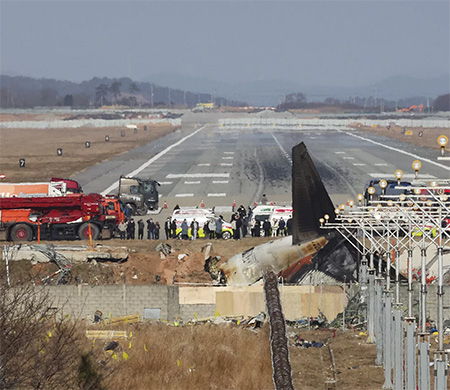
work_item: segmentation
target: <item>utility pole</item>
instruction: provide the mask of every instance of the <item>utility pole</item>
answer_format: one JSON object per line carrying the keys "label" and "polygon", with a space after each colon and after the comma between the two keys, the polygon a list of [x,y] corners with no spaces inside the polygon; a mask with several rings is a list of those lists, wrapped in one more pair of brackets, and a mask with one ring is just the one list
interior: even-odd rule
{"label": "utility pole", "polygon": [[151,84],[151,108],[155,107],[154,106],[154,97],[153,84]]}
{"label": "utility pole", "polygon": [[170,109],[171,106],[171,89],[172,88],[168,87],[168,97],[169,101],[168,105]]}

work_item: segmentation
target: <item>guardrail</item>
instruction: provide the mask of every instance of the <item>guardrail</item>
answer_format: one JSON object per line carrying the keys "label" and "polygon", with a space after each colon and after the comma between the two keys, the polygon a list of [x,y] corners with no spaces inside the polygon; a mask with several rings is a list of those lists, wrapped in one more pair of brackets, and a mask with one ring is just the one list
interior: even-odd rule
{"label": "guardrail", "polygon": [[450,119],[428,119],[386,119],[382,120],[356,119],[339,119],[299,118],[225,118],[218,121],[219,127],[231,128],[260,127],[280,127],[292,129],[300,129],[304,127],[347,127],[352,124],[359,123],[365,126],[380,126],[384,127],[393,123],[398,126],[407,127],[443,128],[450,128]]}
{"label": "guardrail", "polygon": [[58,128],[68,128],[91,127],[99,128],[102,127],[106,127],[125,126],[129,124],[147,124],[166,123],[174,125],[181,125],[181,118],[171,119],[152,119],[149,118],[145,119],[120,119],[114,120],[94,119],[72,120],[39,121],[22,121],[0,122],[0,128],[33,128],[37,129]]}

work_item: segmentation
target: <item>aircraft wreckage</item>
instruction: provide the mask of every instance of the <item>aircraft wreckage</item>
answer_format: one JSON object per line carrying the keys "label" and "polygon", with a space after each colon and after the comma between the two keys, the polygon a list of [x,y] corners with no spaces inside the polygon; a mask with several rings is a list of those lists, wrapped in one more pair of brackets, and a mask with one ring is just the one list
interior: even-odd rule
{"label": "aircraft wreckage", "polygon": [[351,245],[335,232],[327,233],[321,229],[319,219],[328,214],[332,223],[334,216],[334,207],[317,170],[303,141],[292,149],[293,164],[292,169],[293,227],[293,235],[257,246],[233,257],[219,267],[205,264],[205,270],[209,270],[212,277],[216,283],[231,285],[248,285],[259,281],[268,272],[280,273],[287,282],[294,283],[300,281],[305,274],[312,270],[317,270],[339,281],[350,281],[355,280],[355,272],[357,268],[357,255]]}

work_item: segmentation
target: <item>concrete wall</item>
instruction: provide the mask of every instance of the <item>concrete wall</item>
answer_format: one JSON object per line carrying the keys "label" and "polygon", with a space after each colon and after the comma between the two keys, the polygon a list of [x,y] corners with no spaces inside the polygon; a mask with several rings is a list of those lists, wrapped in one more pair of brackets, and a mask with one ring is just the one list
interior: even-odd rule
{"label": "concrete wall", "polygon": [[110,314],[113,317],[131,314],[139,314],[143,316],[144,308],[161,309],[161,319],[171,320],[178,316],[180,311],[179,298],[179,289],[175,286],[147,285],[103,285],[99,286],[77,285],[69,285],[67,286],[56,286],[46,287],[50,296],[54,299],[55,306],[59,307],[64,306],[64,312],[84,318],[92,318],[96,310],[102,311],[104,317]]}
{"label": "concrete wall", "polygon": [[[96,310],[101,310],[105,318],[111,313],[112,317],[132,314],[144,315],[144,309],[160,309],[160,319],[166,320],[181,319],[186,321],[191,319],[212,317],[217,313],[222,316],[253,316],[262,311],[266,311],[262,286],[234,287],[189,287],[154,285],[105,285],[99,286],[77,285],[44,287],[52,298],[55,307],[64,307],[64,312],[84,318],[92,319]],[[285,317],[290,320],[298,319],[310,316],[317,316],[320,308],[330,322],[343,310],[343,294],[340,286],[324,286],[311,286],[311,308],[310,304],[310,286],[280,286],[280,291]],[[429,285],[427,297],[427,314],[432,320],[436,319],[436,285]],[[444,286],[444,319],[450,318],[450,286]],[[413,295],[414,305],[414,315],[419,313],[419,301],[420,285],[415,282]],[[401,300],[406,311],[407,303],[407,286],[403,285],[401,289]]]}
{"label": "concrete wall", "polygon": [[[104,285],[100,286],[78,285],[45,287],[53,301],[54,307],[63,307],[65,313],[83,318],[92,319],[96,310],[102,311],[104,317],[110,316],[114,317],[132,314],[144,315],[144,309],[160,309],[160,319],[171,320],[177,318],[185,320],[212,317],[217,313],[222,316],[253,316],[262,311],[266,311],[263,290],[262,286],[234,287],[189,287],[154,285]],[[312,286],[311,291],[311,308],[310,304],[310,286],[280,286],[280,295],[282,300],[285,317],[292,320],[310,316],[317,316],[319,307],[330,321],[342,311],[343,303],[342,289],[338,286]]]}
{"label": "concrete wall", "polygon": [[[179,294],[180,300],[180,304],[185,305],[189,304],[200,305],[215,305],[215,311],[222,316],[236,316],[240,315],[249,316],[255,316],[261,311],[266,311],[264,295],[262,286],[248,286],[246,287],[182,287]],[[319,313],[319,308],[323,312],[329,321],[333,320],[339,313],[343,311],[343,294],[341,286],[312,286],[310,291],[310,286],[280,286],[280,294],[282,302],[284,315],[288,319],[292,320],[310,316],[317,316]]]}
{"label": "concrete wall", "polygon": [[[426,310],[427,316],[432,320],[436,320],[437,296],[437,284],[427,285],[427,299]],[[444,292],[443,301],[444,311],[444,320],[449,319],[450,317],[450,286],[445,285],[443,286]],[[413,283],[413,315],[419,315],[420,289],[420,284],[416,283]],[[408,295],[407,286],[402,285],[400,291],[400,299],[403,306],[404,310],[406,310],[408,306]],[[395,298],[395,285],[392,289]]]}

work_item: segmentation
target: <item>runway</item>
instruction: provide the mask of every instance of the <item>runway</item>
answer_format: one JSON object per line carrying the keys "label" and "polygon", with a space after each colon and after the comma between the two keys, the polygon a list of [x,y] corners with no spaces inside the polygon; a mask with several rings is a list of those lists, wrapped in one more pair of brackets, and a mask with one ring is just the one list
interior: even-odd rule
{"label": "runway", "polygon": [[171,209],[176,203],[182,206],[198,206],[203,201],[206,207],[230,207],[234,204],[252,205],[266,192],[268,199],[280,204],[291,204],[291,148],[300,142],[305,143],[333,201],[339,203],[363,191],[364,184],[370,179],[392,179],[395,169],[404,170],[406,180],[410,180],[415,176],[411,165],[415,159],[421,160],[423,166],[419,174],[420,179],[450,178],[450,168],[437,160],[438,151],[412,145],[361,131],[330,127],[313,129],[255,128],[231,129],[217,125],[220,114],[202,115],[198,118],[192,114],[184,118],[182,128],[157,141],[139,147],[103,163],[90,168],[75,177],[80,182],[86,192],[105,192],[115,193],[116,189],[114,185],[121,174],[156,179],[160,184],[160,203],[166,202]]}

